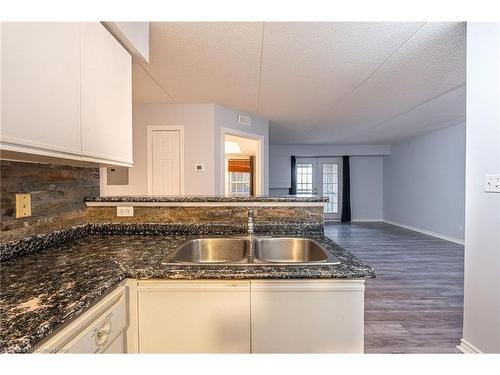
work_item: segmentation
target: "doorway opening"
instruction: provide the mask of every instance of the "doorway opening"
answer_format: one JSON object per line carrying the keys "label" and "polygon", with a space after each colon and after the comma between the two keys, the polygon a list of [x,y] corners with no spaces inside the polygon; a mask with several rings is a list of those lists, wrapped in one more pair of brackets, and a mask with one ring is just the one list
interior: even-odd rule
{"label": "doorway opening", "polygon": [[262,191],[261,184],[262,183],[261,172],[262,168],[261,153],[262,148],[260,139],[257,139],[228,133],[224,133],[223,137],[224,157],[223,190],[225,196],[256,196],[261,195]]}

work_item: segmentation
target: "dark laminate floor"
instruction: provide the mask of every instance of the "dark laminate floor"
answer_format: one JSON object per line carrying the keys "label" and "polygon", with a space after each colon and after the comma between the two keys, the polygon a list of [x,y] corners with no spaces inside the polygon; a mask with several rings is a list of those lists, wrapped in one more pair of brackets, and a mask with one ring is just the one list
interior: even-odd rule
{"label": "dark laminate floor", "polygon": [[377,279],[367,280],[365,304],[365,353],[458,353],[457,346],[462,336],[464,246],[384,223],[360,223],[342,224],[325,225],[325,234],[375,269]]}

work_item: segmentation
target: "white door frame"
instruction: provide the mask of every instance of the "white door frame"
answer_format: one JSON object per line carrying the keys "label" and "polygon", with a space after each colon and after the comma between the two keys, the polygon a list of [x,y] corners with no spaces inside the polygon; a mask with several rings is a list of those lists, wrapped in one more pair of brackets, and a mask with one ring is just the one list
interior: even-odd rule
{"label": "white door frame", "polygon": [[152,195],[152,180],[153,182],[152,169],[153,165],[152,164],[153,158],[152,151],[152,141],[153,131],[179,131],[180,139],[179,151],[180,155],[180,194],[183,195],[185,194],[185,182],[184,184],[185,176],[184,149],[184,125],[148,125],[147,128],[147,169],[148,191],[148,195]]}
{"label": "white door frame", "polygon": [[252,139],[257,141],[257,153],[255,163],[255,196],[263,195],[264,189],[264,149],[263,144],[264,140],[264,136],[256,134],[233,129],[232,128],[220,127],[220,148],[219,163],[221,174],[220,178],[221,188],[221,195],[225,195],[225,135],[232,135]]}

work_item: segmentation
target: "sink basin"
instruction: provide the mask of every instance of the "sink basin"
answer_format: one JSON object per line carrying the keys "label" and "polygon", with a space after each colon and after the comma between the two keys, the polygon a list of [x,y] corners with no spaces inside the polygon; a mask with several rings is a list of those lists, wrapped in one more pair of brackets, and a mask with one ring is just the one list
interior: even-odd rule
{"label": "sink basin", "polygon": [[341,263],[331,254],[317,242],[308,238],[256,238],[254,248],[254,256],[259,261],[267,263]]}
{"label": "sink basin", "polygon": [[235,263],[247,260],[249,254],[250,244],[249,240],[242,238],[201,238],[187,241],[176,250],[171,258],[171,262],[182,263],[205,263],[209,264],[224,263]]}
{"label": "sink basin", "polygon": [[182,244],[171,253],[166,256],[162,262],[164,264],[176,264],[180,263],[202,265],[219,264],[255,266],[269,264],[277,265],[306,264],[336,264],[341,263],[338,259],[315,240],[307,238],[281,237],[210,237],[190,240]]}

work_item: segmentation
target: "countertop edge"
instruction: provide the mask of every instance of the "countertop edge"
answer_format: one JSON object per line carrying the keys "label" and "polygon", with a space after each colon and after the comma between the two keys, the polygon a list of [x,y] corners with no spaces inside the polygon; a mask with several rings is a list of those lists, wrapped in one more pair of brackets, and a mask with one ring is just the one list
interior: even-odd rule
{"label": "countertop edge", "polygon": [[285,196],[275,197],[271,196],[249,197],[219,196],[114,196],[102,197],[104,196],[86,198],[85,202],[87,206],[102,206],[107,204],[126,203],[134,205],[144,204],[149,205],[166,205],[170,204],[178,206],[181,205],[215,205],[252,206],[259,206],[260,204],[289,205],[323,205],[329,201],[327,197],[314,196]]}

